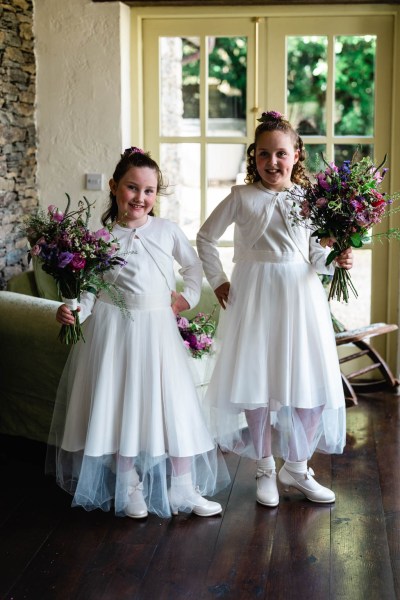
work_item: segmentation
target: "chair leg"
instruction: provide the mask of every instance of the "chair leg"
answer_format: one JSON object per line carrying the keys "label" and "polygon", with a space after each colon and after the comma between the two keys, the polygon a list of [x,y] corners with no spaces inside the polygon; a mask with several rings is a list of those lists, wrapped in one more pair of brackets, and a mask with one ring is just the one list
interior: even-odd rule
{"label": "chair leg", "polygon": [[[354,390],[364,391],[366,392],[381,389],[385,387],[394,388],[398,386],[400,382],[394,377],[388,365],[376,350],[369,344],[362,340],[354,341],[354,345],[361,350],[367,350],[367,354],[373,363],[380,365],[377,368],[383,376],[383,380],[373,381],[374,380],[362,382],[352,381],[351,384]],[[351,381],[351,374],[347,376]]]}
{"label": "chair leg", "polygon": [[344,396],[345,394],[346,405],[349,406],[357,405],[358,403],[357,397],[352,386],[352,385],[347,378],[343,373],[341,373],[341,377],[343,386]]}

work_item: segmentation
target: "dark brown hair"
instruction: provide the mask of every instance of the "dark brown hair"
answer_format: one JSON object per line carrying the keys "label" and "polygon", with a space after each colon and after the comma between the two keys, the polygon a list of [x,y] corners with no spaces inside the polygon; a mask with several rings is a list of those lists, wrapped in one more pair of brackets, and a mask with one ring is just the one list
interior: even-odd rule
{"label": "dark brown hair", "polygon": [[[115,168],[112,178],[118,184],[128,170],[133,167],[146,167],[154,170],[157,176],[157,194],[165,193],[166,187],[161,171],[157,163],[151,158],[150,153],[135,147],[132,147],[125,150]],[[101,221],[103,225],[106,225],[108,221],[112,222],[116,220],[118,213],[118,208],[115,195],[110,190],[110,201],[108,207],[101,217]],[[153,209],[148,214],[154,216]]]}
{"label": "dark brown hair", "polygon": [[247,173],[245,179],[245,183],[254,183],[262,180],[256,168],[255,152],[260,135],[268,131],[280,131],[289,134],[292,138],[295,150],[299,150],[299,158],[296,164],[294,164],[291,175],[291,181],[296,184],[305,185],[307,180],[305,169],[302,163],[305,161],[306,155],[303,141],[297,132],[292,126],[289,121],[284,118],[281,114],[274,111],[261,114],[263,116],[259,119],[260,123],[255,130],[254,142],[247,148]]}

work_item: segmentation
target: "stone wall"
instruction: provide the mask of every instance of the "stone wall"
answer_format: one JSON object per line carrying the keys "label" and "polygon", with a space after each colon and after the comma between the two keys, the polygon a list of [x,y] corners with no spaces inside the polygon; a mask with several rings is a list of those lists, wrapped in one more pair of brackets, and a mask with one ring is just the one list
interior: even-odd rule
{"label": "stone wall", "polygon": [[33,0],[0,0],[0,77],[1,85],[0,108],[0,289],[4,289],[8,279],[27,268],[26,239],[21,231],[21,223],[23,215],[30,213],[38,204],[36,181],[37,164],[36,159],[35,93],[36,81],[36,69],[34,51],[33,26]]}

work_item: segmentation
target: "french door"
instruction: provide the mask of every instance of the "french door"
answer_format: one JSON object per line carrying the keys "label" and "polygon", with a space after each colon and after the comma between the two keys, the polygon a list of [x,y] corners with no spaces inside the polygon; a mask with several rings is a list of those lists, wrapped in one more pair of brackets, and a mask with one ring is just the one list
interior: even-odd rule
{"label": "french door", "polygon": [[[194,241],[198,228],[210,212],[229,192],[231,185],[244,180],[246,147],[252,141],[256,119],[263,110],[278,110],[284,113],[298,129],[306,145],[309,171],[316,171],[321,165],[321,157],[339,162],[352,156],[356,150],[363,155],[370,155],[378,162],[390,151],[393,42],[393,18],[385,15],[351,17],[288,17],[278,16],[226,18],[143,19],[143,91],[145,145],[159,162],[170,184],[170,193],[160,200],[159,213],[179,223],[189,238]],[[390,278],[387,244],[377,244],[357,252],[353,276],[360,295],[358,299],[352,298],[347,306],[332,306],[347,327],[363,326],[373,320],[385,320]],[[228,272],[232,253],[232,231],[228,230],[221,242],[221,250]]]}

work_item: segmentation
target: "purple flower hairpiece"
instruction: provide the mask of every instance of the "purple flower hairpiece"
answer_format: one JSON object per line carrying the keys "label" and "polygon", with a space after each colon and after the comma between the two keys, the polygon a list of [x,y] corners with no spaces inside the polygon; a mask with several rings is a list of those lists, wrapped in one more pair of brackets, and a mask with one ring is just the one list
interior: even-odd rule
{"label": "purple flower hairpiece", "polygon": [[132,146],[132,147],[125,149],[124,152],[123,156],[128,156],[134,153],[138,153],[142,154],[146,153],[141,149],[137,147]]}
{"label": "purple flower hairpiece", "polygon": [[263,112],[260,118],[256,120],[261,123],[269,121],[275,121],[284,119],[284,117],[281,112],[275,111],[269,111],[267,112]]}

